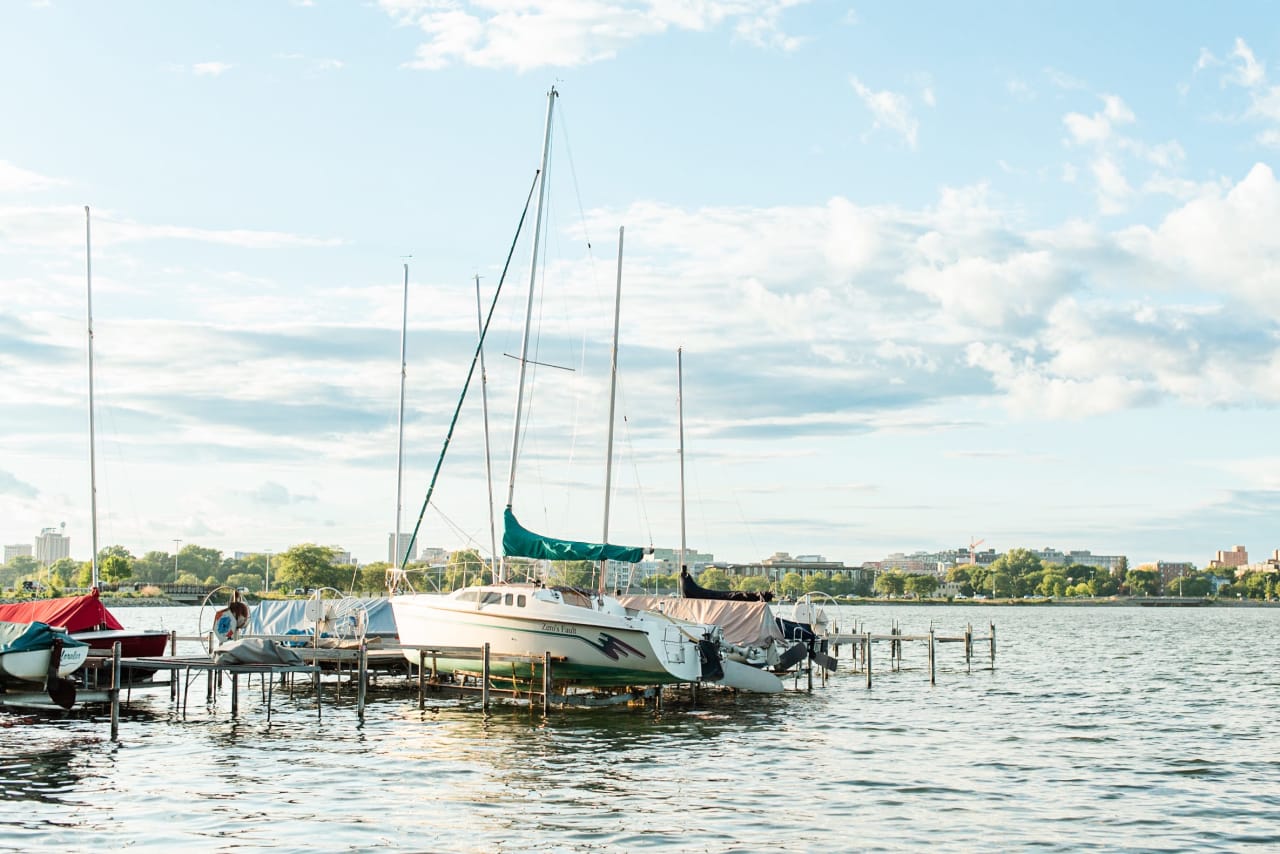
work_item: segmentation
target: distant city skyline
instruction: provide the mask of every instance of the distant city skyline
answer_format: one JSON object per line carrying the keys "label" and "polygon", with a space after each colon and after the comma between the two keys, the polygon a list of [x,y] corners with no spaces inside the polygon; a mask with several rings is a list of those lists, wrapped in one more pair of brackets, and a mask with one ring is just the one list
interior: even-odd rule
{"label": "distant city skyline", "polygon": [[[610,541],[645,546],[688,539],[723,560],[752,561],[778,548],[854,561],[930,544],[1079,547],[1142,561],[1206,561],[1235,543],[1265,555],[1280,545],[1280,463],[1272,428],[1280,401],[1280,19],[1271,3],[874,4],[717,0],[697,4],[421,2],[223,4],[196,0],[178,4],[19,2],[0,5],[0,75],[0,150],[0,538],[15,543],[61,521],[83,555],[89,550],[85,209],[91,206],[99,543],[169,551],[175,538],[229,552],[315,541],[377,560],[395,528],[404,266],[409,265],[401,530],[414,530],[476,345],[478,304],[493,297],[539,163],[549,87],[558,87],[539,272],[530,273],[530,228],[517,241],[485,349],[494,502],[506,502],[519,353],[530,281],[536,282],[532,377],[514,486],[514,511],[529,530],[579,540],[600,540],[619,226],[625,226]],[[462,408],[417,541],[492,549],[479,376]],[[683,347],[684,513],[681,509],[676,350]]]}

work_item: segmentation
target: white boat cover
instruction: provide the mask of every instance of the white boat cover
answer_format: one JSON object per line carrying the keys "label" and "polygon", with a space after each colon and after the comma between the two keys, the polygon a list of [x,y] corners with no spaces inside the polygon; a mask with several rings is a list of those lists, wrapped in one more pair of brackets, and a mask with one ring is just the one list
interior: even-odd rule
{"label": "white boat cover", "polygon": [[725,640],[735,645],[765,647],[773,640],[783,641],[783,635],[775,620],[769,603],[629,595],[622,595],[617,597],[626,607],[641,610],[660,611],[673,617],[695,623],[716,625],[722,630]]}
{"label": "white boat cover", "polygon": [[[315,624],[306,617],[306,608],[311,599],[272,600],[268,599],[260,602],[251,610],[249,623],[243,633],[247,635],[261,635],[310,634]],[[398,632],[389,599],[381,597],[361,600],[367,612],[368,618],[366,637],[397,638]]]}

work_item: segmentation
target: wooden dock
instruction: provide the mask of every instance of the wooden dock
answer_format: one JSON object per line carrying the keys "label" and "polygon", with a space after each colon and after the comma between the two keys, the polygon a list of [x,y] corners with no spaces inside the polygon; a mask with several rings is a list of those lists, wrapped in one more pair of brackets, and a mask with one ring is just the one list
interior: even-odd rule
{"label": "wooden dock", "polygon": [[872,651],[875,644],[889,643],[890,668],[892,672],[902,671],[904,644],[916,642],[925,644],[927,652],[927,668],[930,685],[936,685],[937,659],[937,645],[962,643],[965,671],[970,674],[973,668],[976,644],[986,644],[989,660],[989,669],[994,671],[996,656],[996,627],[990,622],[988,635],[975,635],[972,624],[967,625],[963,634],[956,636],[939,635],[931,625],[927,634],[917,635],[908,635],[904,633],[895,620],[889,634],[874,634],[865,630],[830,636],[829,641],[837,649],[842,645],[849,645],[853,648],[855,671],[865,674],[866,687],[872,687]]}
{"label": "wooden dock", "polygon": [[[249,688],[257,675],[270,724],[277,685],[294,695],[298,676],[306,678],[308,695],[314,691],[317,719],[323,714],[324,686],[330,686],[339,702],[345,686],[353,688],[358,720],[364,721],[368,689],[378,676],[399,676],[416,681],[418,708],[425,709],[428,695],[475,699],[486,713],[494,698],[525,703],[547,715],[555,707],[586,707],[653,702],[656,708],[662,707],[664,686],[645,686],[616,690],[580,690],[554,682],[555,667],[564,660],[545,654],[521,655],[493,653],[489,647],[431,647],[367,641],[328,646],[302,640],[296,635],[261,637],[286,645],[303,660],[297,664],[235,664],[218,662],[212,654],[177,655],[178,641],[207,643],[207,637],[179,637],[173,634],[169,656],[122,659],[118,643],[110,655],[94,654],[78,674],[84,684],[77,689],[76,706],[106,706],[111,712],[111,739],[117,739],[120,706],[128,703],[133,690],[169,689],[170,700],[185,719],[191,687],[204,675],[207,699],[215,701],[221,688],[229,683],[231,716],[239,715],[242,677]],[[872,688],[874,648],[887,643],[890,672],[906,670],[903,652],[908,644],[923,644],[929,685],[937,685],[938,645],[960,644],[966,673],[974,669],[977,650],[985,646],[987,668],[995,670],[996,630],[992,622],[986,635],[977,635],[971,624],[959,635],[942,635],[931,626],[926,634],[906,634],[895,620],[887,634],[874,634],[855,622],[854,630],[826,636],[819,652],[780,677],[792,676],[794,690],[814,690],[816,669],[822,686],[837,669],[841,646],[852,650],[852,670],[865,676],[865,687]],[[61,713],[67,711],[53,703],[47,693],[34,690],[0,693],[0,706]],[[437,659],[474,660],[475,667],[444,674],[436,666]],[[527,665],[534,677],[525,680],[500,674],[503,664]],[[146,680],[133,681],[129,674],[138,670],[152,671]],[[168,679],[154,678],[163,672]]]}

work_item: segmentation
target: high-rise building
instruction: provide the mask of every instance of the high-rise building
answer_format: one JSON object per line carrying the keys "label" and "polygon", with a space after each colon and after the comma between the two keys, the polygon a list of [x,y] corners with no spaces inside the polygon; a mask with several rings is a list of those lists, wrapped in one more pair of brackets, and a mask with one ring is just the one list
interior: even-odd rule
{"label": "high-rise building", "polygon": [[1228,551],[1217,550],[1216,556],[1209,564],[1210,568],[1219,568],[1242,567],[1249,563],[1247,549],[1241,545],[1235,545]]}
{"label": "high-rise building", "polygon": [[3,561],[6,565],[14,558],[18,556],[32,556],[32,544],[14,544],[3,546]]}
{"label": "high-rise building", "polygon": [[69,557],[70,549],[70,539],[65,534],[65,522],[57,528],[44,528],[35,540],[35,558],[42,566],[47,566],[63,558]]}
{"label": "high-rise building", "polygon": [[415,540],[410,548],[411,533],[400,533],[399,538],[399,545],[396,544],[396,534],[392,531],[388,536],[388,553],[387,562],[398,567],[405,556],[405,550],[410,549],[406,563],[415,561],[417,557],[417,544]]}

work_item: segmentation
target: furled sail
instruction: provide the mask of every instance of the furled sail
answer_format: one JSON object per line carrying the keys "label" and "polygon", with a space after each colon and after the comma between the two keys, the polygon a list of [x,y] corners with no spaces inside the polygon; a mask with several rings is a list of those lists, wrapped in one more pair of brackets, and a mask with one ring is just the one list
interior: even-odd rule
{"label": "furled sail", "polygon": [[611,560],[633,563],[641,561],[643,557],[643,549],[605,544],[597,544],[550,538],[532,532],[522,527],[509,506],[504,511],[503,549],[506,556],[563,561],[590,560]]}

